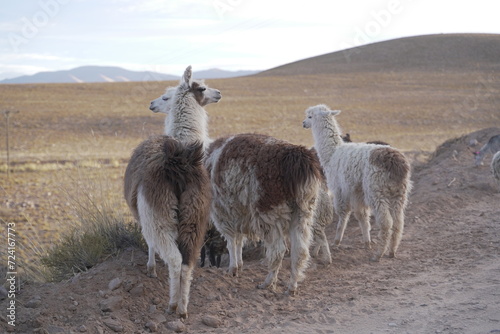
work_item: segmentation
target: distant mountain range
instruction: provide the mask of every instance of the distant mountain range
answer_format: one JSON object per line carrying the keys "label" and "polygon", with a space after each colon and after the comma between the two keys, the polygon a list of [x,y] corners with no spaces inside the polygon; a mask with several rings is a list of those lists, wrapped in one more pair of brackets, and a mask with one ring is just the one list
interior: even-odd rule
{"label": "distant mountain range", "polygon": [[[100,82],[116,82],[139,81],[159,81],[178,80],[180,76],[148,71],[132,71],[117,67],[91,66],[82,66],[75,69],[50,72],[40,72],[33,75],[26,75],[0,81],[0,84],[14,84],[37,83],[72,83],[87,82],[91,83]],[[194,77],[202,79],[226,78],[244,76],[258,73],[258,71],[229,71],[218,69],[210,69],[208,70],[194,72]]]}

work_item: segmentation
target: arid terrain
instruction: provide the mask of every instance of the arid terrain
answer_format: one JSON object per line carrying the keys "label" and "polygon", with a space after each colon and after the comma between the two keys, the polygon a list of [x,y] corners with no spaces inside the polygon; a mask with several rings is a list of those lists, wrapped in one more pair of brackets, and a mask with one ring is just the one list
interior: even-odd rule
{"label": "arid terrain", "polygon": [[[207,81],[210,86],[220,89],[224,97],[219,104],[207,106],[212,137],[241,132],[265,133],[306,146],[312,146],[312,134],[301,127],[305,108],[321,102],[344,112],[337,118],[344,131],[349,132],[354,141],[383,140],[402,150],[412,161],[414,187],[410,199],[403,239],[397,259],[383,258],[380,263],[368,262],[369,252],[362,247],[361,234],[356,222],[351,220],[340,248],[331,247],[333,263],[325,267],[313,259],[296,297],[283,295],[290,263],[285,259],[276,293],[255,289],[267,272],[259,249],[250,247],[246,252],[244,271],[240,277],[228,277],[223,268],[197,268],[194,275],[188,319],[183,323],[187,332],[200,333],[500,333],[500,186],[495,183],[489,169],[491,154],[486,156],[484,166],[475,167],[470,149],[477,150],[492,136],[500,133],[500,62],[488,56],[500,47],[500,37],[496,35],[460,36],[452,35],[447,43],[426,36],[428,42],[416,38],[414,46],[429,45],[429,52],[411,60],[411,39],[361,49],[346,63],[341,53],[288,65],[255,76]],[[0,108],[21,111],[10,118],[10,148],[11,172],[8,180],[5,165],[0,165],[0,212],[2,245],[7,243],[7,223],[15,223],[20,276],[16,296],[16,333],[171,333],[177,318],[164,312],[168,301],[168,272],[161,264],[158,280],[145,276],[147,256],[141,249],[128,248],[98,265],[61,282],[43,283],[43,270],[33,272],[29,265],[38,265],[38,258],[55,244],[67,229],[77,225],[74,203],[84,196],[106,197],[124,220],[132,220],[122,196],[122,177],[132,149],[149,135],[163,131],[163,116],[148,111],[149,102],[176,82],[152,82],[148,83],[0,85]],[[14,330],[7,323],[8,298],[0,297],[0,333]],[[5,246],[0,252],[3,268],[8,263]],[[328,227],[328,238],[333,241],[335,227],[335,221]],[[376,54],[382,50],[391,56],[385,63]],[[5,145],[2,139],[0,160],[6,162]],[[479,142],[474,148],[468,147],[473,139]],[[6,128],[2,124],[0,137],[4,138]],[[477,54],[471,52],[471,45],[481,51]],[[356,71],[356,55],[361,68]],[[371,234],[376,238],[377,230],[375,226]]]}

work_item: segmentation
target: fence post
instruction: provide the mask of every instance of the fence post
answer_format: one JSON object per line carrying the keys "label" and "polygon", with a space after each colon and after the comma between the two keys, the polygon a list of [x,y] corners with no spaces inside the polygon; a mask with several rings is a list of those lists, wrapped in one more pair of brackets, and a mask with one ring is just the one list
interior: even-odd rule
{"label": "fence post", "polygon": [[9,181],[10,177],[10,156],[9,137],[9,123],[10,115],[13,114],[19,113],[18,109],[14,111],[8,110],[4,110],[2,113],[4,114],[6,121],[6,143],[7,163],[7,178]]}

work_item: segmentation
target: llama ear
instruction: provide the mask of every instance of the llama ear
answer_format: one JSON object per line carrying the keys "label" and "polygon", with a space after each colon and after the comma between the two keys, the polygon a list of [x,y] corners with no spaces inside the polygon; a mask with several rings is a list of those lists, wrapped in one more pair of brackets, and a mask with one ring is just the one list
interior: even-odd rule
{"label": "llama ear", "polygon": [[191,65],[189,65],[186,69],[183,76],[183,82],[185,83],[189,86],[191,85],[192,69]]}
{"label": "llama ear", "polygon": [[329,114],[335,116],[341,113],[341,110],[331,110],[327,111]]}

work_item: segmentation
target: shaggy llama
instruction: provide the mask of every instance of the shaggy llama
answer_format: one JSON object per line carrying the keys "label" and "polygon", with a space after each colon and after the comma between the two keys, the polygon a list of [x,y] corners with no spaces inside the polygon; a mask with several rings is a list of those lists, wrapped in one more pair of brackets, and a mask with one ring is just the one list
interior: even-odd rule
{"label": "shaggy llama", "polygon": [[207,228],[211,197],[208,174],[203,165],[204,143],[206,132],[206,113],[202,107],[204,91],[197,82],[191,80],[191,67],[188,67],[174,93],[172,99],[172,112],[183,117],[175,120],[173,129],[178,138],[162,135],[154,136],[140,144],[134,151],[126,170],[124,180],[124,194],[128,205],[140,225],[149,249],[149,257],[147,267],[148,275],[156,278],[155,261],[156,251],[168,266],[170,285],[169,313],[177,311],[181,317],[186,318],[192,274]]}
{"label": "shaggy llama", "polygon": [[219,231],[227,241],[230,259],[229,272],[236,276],[243,265],[242,254],[243,243],[247,239],[254,241],[263,240],[269,272],[265,280],[258,288],[275,290],[279,270],[282,264],[282,260],[287,249],[286,244],[287,236],[290,240],[291,274],[287,292],[295,295],[298,282],[302,280],[310,257],[309,250],[314,213],[321,178],[319,161],[310,150],[269,136],[254,134],[240,134],[234,136],[219,138],[212,143],[207,153],[205,164],[210,174],[213,198],[210,214],[212,220]]}
{"label": "shaggy llama", "polygon": [[369,217],[371,209],[380,228],[380,246],[371,259],[377,262],[389,249],[389,256],[394,258],[402,237],[404,225],[404,213],[411,187],[410,174],[410,164],[402,153],[391,147],[362,143],[344,143],[341,137],[340,130],[334,116],[340,114],[338,110],[333,111],[323,104],[306,109],[306,117],[303,123],[303,128],[311,128],[319,158],[327,179],[328,185],[334,196],[334,207],[339,217],[335,239],[335,244],[339,245],[341,241],[352,209],[361,227],[364,242],[367,248],[371,248],[370,227]]}
{"label": "shaggy llama", "polygon": [[485,154],[489,152],[489,153],[494,154],[499,151],[500,151],[500,135],[496,135],[491,137],[487,143],[478,151],[473,153],[475,157],[475,165],[478,166],[482,165]]}

